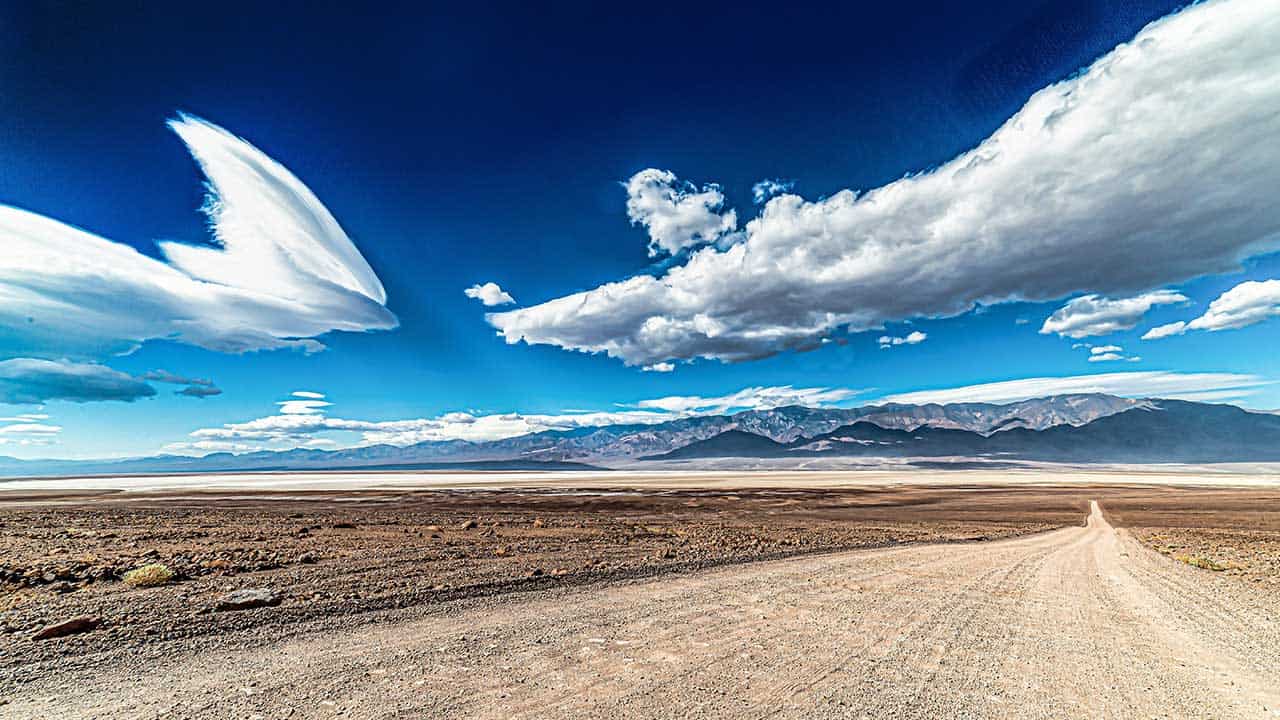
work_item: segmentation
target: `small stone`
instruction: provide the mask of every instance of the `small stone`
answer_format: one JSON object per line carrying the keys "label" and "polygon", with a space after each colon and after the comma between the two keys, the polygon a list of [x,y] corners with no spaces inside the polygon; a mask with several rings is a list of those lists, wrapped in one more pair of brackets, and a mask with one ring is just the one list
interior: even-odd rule
{"label": "small stone", "polygon": [[264,589],[245,589],[233,591],[219,598],[214,607],[214,611],[232,611],[279,605],[283,599],[282,595],[272,590],[263,588]]}
{"label": "small stone", "polygon": [[87,616],[74,618],[60,623],[47,625],[38,631],[32,636],[34,640],[41,640],[88,632],[97,628],[101,623],[99,618]]}
{"label": "small stone", "polygon": [[462,524],[461,529],[466,530],[474,529],[479,524],[474,520],[468,520]]}

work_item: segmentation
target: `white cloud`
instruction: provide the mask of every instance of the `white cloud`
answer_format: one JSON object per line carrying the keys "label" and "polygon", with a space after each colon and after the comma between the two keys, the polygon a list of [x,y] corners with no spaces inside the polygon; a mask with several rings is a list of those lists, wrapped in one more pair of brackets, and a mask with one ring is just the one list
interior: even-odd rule
{"label": "white cloud", "polygon": [[0,324],[0,357],[95,360],[131,352],[147,341],[164,338],[225,353],[291,347],[312,351],[324,347],[313,338],[331,331],[362,331],[395,328],[398,320],[386,309],[384,288],[352,242],[318,198],[289,171],[241,139],[210,123],[185,115],[171,122],[207,177],[209,194],[205,207],[213,234],[213,247],[159,242],[164,261],[154,259],[127,246],[25,210],[0,205]]}
{"label": "white cloud", "polygon": [[1089,362],[1100,362],[1124,360],[1126,356],[1113,352],[1108,352],[1104,353],[1093,353],[1088,359]]}
{"label": "white cloud", "polygon": [[0,423],[8,423],[0,426],[0,445],[37,446],[44,446],[54,444],[64,428],[43,421],[48,419],[48,415],[42,414],[23,414],[11,417],[0,418]]}
{"label": "white cloud", "polygon": [[1230,329],[1238,329],[1280,316],[1280,278],[1263,281],[1245,281],[1226,291],[1210,303],[1204,314],[1188,322],[1181,321],[1155,327],[1142,336],[1145,341],[1183,334],[1190,330],[1203,330],[1213,332]]}
{"label": "white cloud", "polygon": [[41,423],[20,423],[4,426],[0,426],[0,434],[10,435],[17,434],[40,435],[47,435],[60,433],[62,430],[61,426],[52,425]]}
{"label": "white cloud", "polygon": [[1211,302],[1206,313],[1187,324],[1189,329],[1213,331],[1242,328],[1280,315],[1280,280],[1273,279],[1264,281],[1248,281],[1240,283]]}
{"label": "white cloud", "polygon": [[1153,340],[1183,334],[1185,331],[1187,323],[1183,321],[1178,321],[1158,326],[1151,329],[1141,336],[1141,340]]}
{"label": "white cloud", "polygon": [[[842,402],[856,395],[857,391],[840,388],[796,388],[789,386],[749,387],[721,396],[671,396],[646,400],[611,411],[580,411],[552,414],[505,413],[484,415],[462,412],[445,413],[436,417],[383,421],[354,420],[328,416],[323,406],[309,407],[307,412],[285,412],[244,422],[196,430],[190,434],[191,440],[168,445],[165,449],[174,452],[236,451],[327,446],[341,443],[326,435],[345,434],[357,436],[349,445],[390,444],[402,446],[427,441],[456,440],[479,441],[494,440],[550,430],[562,430],[618,424],[654,424],[685,417],[796,405],[816,407]],[[282,408],[299,401],[287,400],[278,403]]]}
{"label": "white cloud", "polygon": [[839,403],[858,395],[860,391],[844,388],[828,388],[822,387],[798,388],[787,386],[751,387],[726,395],[706,397],[702,396],[671,396],[641,401],[635,406],[644,409],[655,409],[682,415],[720,414],[745,410],[760,410],[795,405],[818,407]]}
{"label": "white cloud", "polygon": [[1110,299],[1091,294],[1073,299],[1045,320],[1039,332],[1043,334],[1056,334],[1075,339],[1108,334],[1133,328],[1153,306],[1188,301],[1184,295],[1168,290],[1160,290],[1128,298]]}
{"label": "white cloud", "polygon": [[276,402],[280,409],[280,413],[284,415],[301,415],[322,413],[324,408],[332,406],[332,403],[322,400],[307,399],[307,400],[292,399]]}
{"label": "white cloud", "polygon": [[1123,351],[1123,347],[1116,345],[1103,345],[1101,346],[1094,346],[1090,348],[1090,353],[1094,355],[1119,352]]}
{"label": "white cloud", "polygon": [[641,369],[647,372],[668,373],[673,372],[675,368],[674,363],[664,362],[656,363],[652,365],[645,366]]}
{"label": "white cloud", "polygon": [[299,398],[317,400],[321,400],[325,399],[326,395],[322,393],[311,391],[293,391],[291,394],[292,397]]}
{"label": "white cloud", "polygon": [[155,389],[143,380],[96,363],[79,363],[31,358],[14,358],[0,361],[0,403],[23,404],[39,404],[52,400],[60,400],[80,403],[111,400],[128,402],[156,395]]}
{"label": "white cloud", "polygon": [[765,179],[754,184],[752,188],[753,200],[755,204],[760,204],[777,195],[789,192],[794,188],[795,182],[772,179]]}
{"label": "white cloud", "polygon": [[516,303],[515,299],[494,282],[487,282],[482,285],[478,284],[465,289],[464,293],[467,297],[480,300],[484,306],[495,306]]}
{"label": "white cloud", "polygon": [[1150,397],[1211,402],[1246,398],[1274,381],[1255,375],[1227,373],[1186,373],[1155,371],[1141,371],[1058,377],[1039,377],[942,389],[900,393],[884,397],[876,402],[913,403],[991,402],[1004,403],[1061,394],[1102,393],[1125,397]]}
{"label": "white cloud", "polygon": [[1240,259],[1280,248],[1280,211],[1272,189],[1280,186],[1280,82],[1280,56],[1273,40],[1280,35],[1280,15],[1268,0],[1208,0],[1154,23],[1076,76],[1042,90],[981,145],[930,172],[910,176],[862,194],[848,189],[816,202],[787,194],[770,200],[733,246],[702,248],[661,276],[640,275],[534,306],[487,316],[507,342],[551,345],[615,357],[635,366],[700,357],[739,361],[810,347],[842,325],[858,332],[907,318],[955,316],[983,303],[1054,300],[1084,292],[1127,297],[1187,279],[1240,267]]}
{"label": "white cloud", "polygon": [[878,338],[878,343],[881,349],[886,349],[892,347],[906,344],[911,345],[918,344],[927,339],[927,334],[920,331],[914,331],[903,337],[885,335]]}
{"label": "white cloud", "polygon": [[675,254],[687,248],[713,242],[736,228],[737,223],[735,210],[721,211],[725,198],[717,185],[706,185],[700,190],[691,184],[679,181],[672,172],[649,168],[636,173],[626,183],[628,217],[633,225],[644,225],[650,235],[649,254],[655,256],[664,253]]}

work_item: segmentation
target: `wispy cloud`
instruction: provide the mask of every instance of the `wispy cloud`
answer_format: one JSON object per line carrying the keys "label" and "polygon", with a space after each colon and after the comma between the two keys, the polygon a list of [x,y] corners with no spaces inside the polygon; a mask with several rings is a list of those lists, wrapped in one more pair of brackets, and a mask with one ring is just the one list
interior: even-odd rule
{"label": "wispy cloud", "polygon": [[29,415],[10,418],[0,418],[0,423],[12,423],[0,425],[0,445],[44,446],[55,443],[63,427],[43,422],[47,419],[48,415]]}
{"label": "wispy cloud", "polygon": [[[543,344],[607,355],[637,366],[702,357],[736,362],[811,346],[840,327],[861,332],[913,317],[948,317],[969,311],[978,303],[1053,300],[1083,293],[1122,298],[1204,275],[1238,268],[1242,258],[1280,248],[1280,211],[1272,189],[1280,186],[1280,124],[1280,53],[1275,52],[1280,16],[1269,3],[1254,0],[1210,0],[1154,23],[1073,78],[1042,89],[980,146],[935,169],[863,193],[849,189],[814,202],[790,194],[773,198],[745,228],[742,239],[727,247],[704,247],[660,276],[641,275],[517,310],[487,316],[509,343]],[[696,225],[713,234],[727,226],[705,202]],[[665,252],[688,247],[692,234],[682,231],[654,243]],[[659,191],[668,174],[651,171]]]}
{"label": "wispy cloud", "polygon": [[917,403],[988,402],[1003,403],[1061,394],[1102,393],[1125,397],[1151,397],[1200,401],[1243,400],[1276,381],[1256,375],[1228,373],[1188,373],[1153,371],[1138,371],[1057,377],[1038,377],[941,389],[901,393],[883,397],[877,402]]}
{"label": "wispy cloud", "polygon": [[184,115],[170,122],[208,178],[205,208],[213,235],[213,247],[160,242],[163,261],[85,231],[21,209],[0,205],[0,238],[5,245],[0,264],[0,358],[94,361],[133,351],[147,341],[163,338],[225,353],[293,347],[313,351],[324,347],[313,338],[328,332],[390,329],[396,326],[381,283],[329,211],[294,175],[249,143],[206,121]]}
{"label": "wispy cloud", "polygon": [[795,182],[776,179],[766,179],[755,183],[752,187],[753,200],[755,204],[761,204],[773,197],[783,193],[789,192],[794,188]]}

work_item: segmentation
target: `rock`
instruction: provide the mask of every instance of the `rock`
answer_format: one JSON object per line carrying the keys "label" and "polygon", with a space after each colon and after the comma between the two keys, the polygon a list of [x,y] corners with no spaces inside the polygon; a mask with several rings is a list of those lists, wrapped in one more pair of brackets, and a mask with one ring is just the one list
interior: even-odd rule
{"label": "rock", "polygon": [[47,625],[38,631],[32,636],[34,640],[43,640],[92,631],[102,623],[99,618],[87,616],[82,616],[59,623]]}
{"label": "rock", "polygon": [[339,529],[356,529],[356,525],[352,523],[348,522],[340,522],[334,524],[332,528]]}
{"label": "rock", "polygon": [[65,581],[55,583],[50,586],[50,590],[60,594],[72,592],[76,590],[77,586]]}
{"label": "rock", "polygon": [[214,611],[232,611],[279,605],[283,599],[282,595],[270,589],[244,589],[233,591],[219,598],[214,607]]}
{"label": "rock", "polygon": [[478,526],[476,520],[468,520],[460,526],[462,530],[468,530],[473,529]]}
{"label": "rock", "polygon": [[298,556],[297,562],[304,564],[312,564],[316,562],[316,557],[313,553],[305,552]]}

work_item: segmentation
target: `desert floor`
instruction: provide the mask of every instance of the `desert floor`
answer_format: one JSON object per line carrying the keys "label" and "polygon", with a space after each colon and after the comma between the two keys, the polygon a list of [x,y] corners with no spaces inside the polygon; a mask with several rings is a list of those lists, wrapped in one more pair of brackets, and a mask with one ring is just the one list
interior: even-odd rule
{"label": "desert floor", "polygon": [[[189,479],[123,479],[78,490],[73,481],[0,483],[0,718],[475,717],[509,718],[1280,717],[1280,488],[1258,476],[1116,472],[1007,478],[915,471],[884,480],[864,474],[779,473],[637,481],[623,475],[537,479],[484,476],[427,488],[346,478],[238,478],[203,486]],[[271,590],[280,604],[243,610],[215,611],[220,598],[237,588]],[[127,571],[154,562],[174,570],[174,580],[155,587],[133,587],[120,580]],[[37,640],[39,630],[73,618],[92,618],[92,630]]]}

